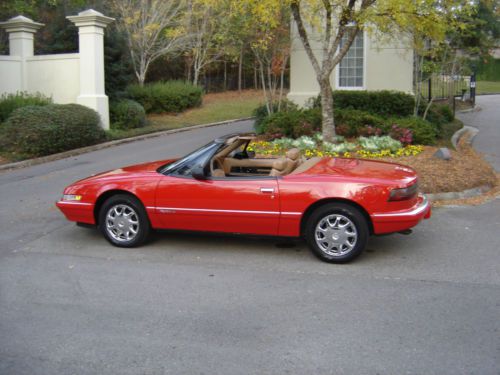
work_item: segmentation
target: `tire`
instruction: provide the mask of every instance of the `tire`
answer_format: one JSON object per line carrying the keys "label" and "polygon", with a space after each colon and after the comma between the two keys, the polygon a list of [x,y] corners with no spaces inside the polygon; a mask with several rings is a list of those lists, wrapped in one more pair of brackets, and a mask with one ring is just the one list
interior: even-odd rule
{"label": "tire", "polygon": [[306,225],[305,234],[306,239],[311,250],[320,260],[331,263],[345,263],[350,261],[359,256],[365,248],[369,234],[369,229],[367,221],[360,210],[348,204],[340,203],[326,204],[316,209],[309,218]]}
{"label": "tire", "polygon": [[139,246],[147,240],[150,232],[150,223],[143,205],[138,199],[130,195],[122,194],[118,194],[112,196],[106,200],[100,209],[99,214],[99,229],[107,240],[114,246],[127,248]]}

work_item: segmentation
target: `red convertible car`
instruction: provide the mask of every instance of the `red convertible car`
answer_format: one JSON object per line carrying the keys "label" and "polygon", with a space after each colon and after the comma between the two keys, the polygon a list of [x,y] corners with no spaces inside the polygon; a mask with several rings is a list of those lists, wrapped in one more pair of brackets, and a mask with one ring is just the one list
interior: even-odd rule
{"label": "red convertible car", "polygon": [[297,149],[290,149],[284,157],[272,159],[256,158],[247,146],[256,137],[251,134],[233,134],[215,140],[180,159],[157,161],[123,168],[96,175],[76,182],[66,188],[57,206],[69,220],[84,224],[96,225],[111,244],[121,247],[134,247],[144,242],[152,229],[166,229],[291,237],[305,237],[312,251],[322,260],[334,263],[343,263],[355,258],[363,251],[369,235],[405,232],[432,214],[430,204],[424,195],[418,193],[418,176],[413,170],[405,166],[384,162],[328,157],[303,159]]}

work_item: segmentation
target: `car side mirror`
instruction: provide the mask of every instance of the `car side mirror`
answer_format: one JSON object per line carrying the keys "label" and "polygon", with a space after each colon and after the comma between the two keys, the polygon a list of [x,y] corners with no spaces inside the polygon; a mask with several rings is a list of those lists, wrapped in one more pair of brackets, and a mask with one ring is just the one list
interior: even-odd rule
{"label": "car side mirror", "polygon": [[201,180],[205,180],[206,178],[206,176],[204,168],[202,165],[196,165],[191,171],[191,175],[196,179]]}

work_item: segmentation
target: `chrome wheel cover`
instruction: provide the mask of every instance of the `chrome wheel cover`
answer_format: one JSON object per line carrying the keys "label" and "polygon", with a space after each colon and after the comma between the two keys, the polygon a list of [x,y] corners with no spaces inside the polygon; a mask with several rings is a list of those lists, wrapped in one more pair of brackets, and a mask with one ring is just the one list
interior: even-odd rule
{"label": "chrome wheel cover", "polygon": [[315,227],[315,241],[319,248],[325,253],[335,257],[342,256],[353,250],[357,242],[358,235],[356,227],[352,221],[346,216],[339,214],[332,214],[322,218]]}
{"label": "chrome wheel cover", "polygon": [[140,224],[138,215],[134,209],[130,206],[125,204],[118,204],[111,207],[106,214],[106,231],[113,239],[119,242],[127,242],[132,240],[138,235]]}

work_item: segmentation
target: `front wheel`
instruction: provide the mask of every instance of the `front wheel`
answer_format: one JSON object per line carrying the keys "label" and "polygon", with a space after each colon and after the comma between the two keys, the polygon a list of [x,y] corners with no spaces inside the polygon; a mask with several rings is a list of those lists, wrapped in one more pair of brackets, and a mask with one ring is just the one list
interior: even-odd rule
{"label": "front wheel", "polygon": [[364,249],[368,240],[369,230],[367,222],[363,214],[356,208],[347,204],[339,203],[333,203],[322,206],[315,210],[308,220],[305,233],[306,239],[313,253],[320,259],[326,262],[335,263],[345,263],[359,256]]}
{"label": "front wheel", "polygon": [[149,234],[150,228],[148,217],[143,206],[139,200],[135,197],[123,194],[119,194],[111,197],[104,202],[99,212],[99,229],[107,240],[112,244],[119,247],[135,247],[145,242]]}

